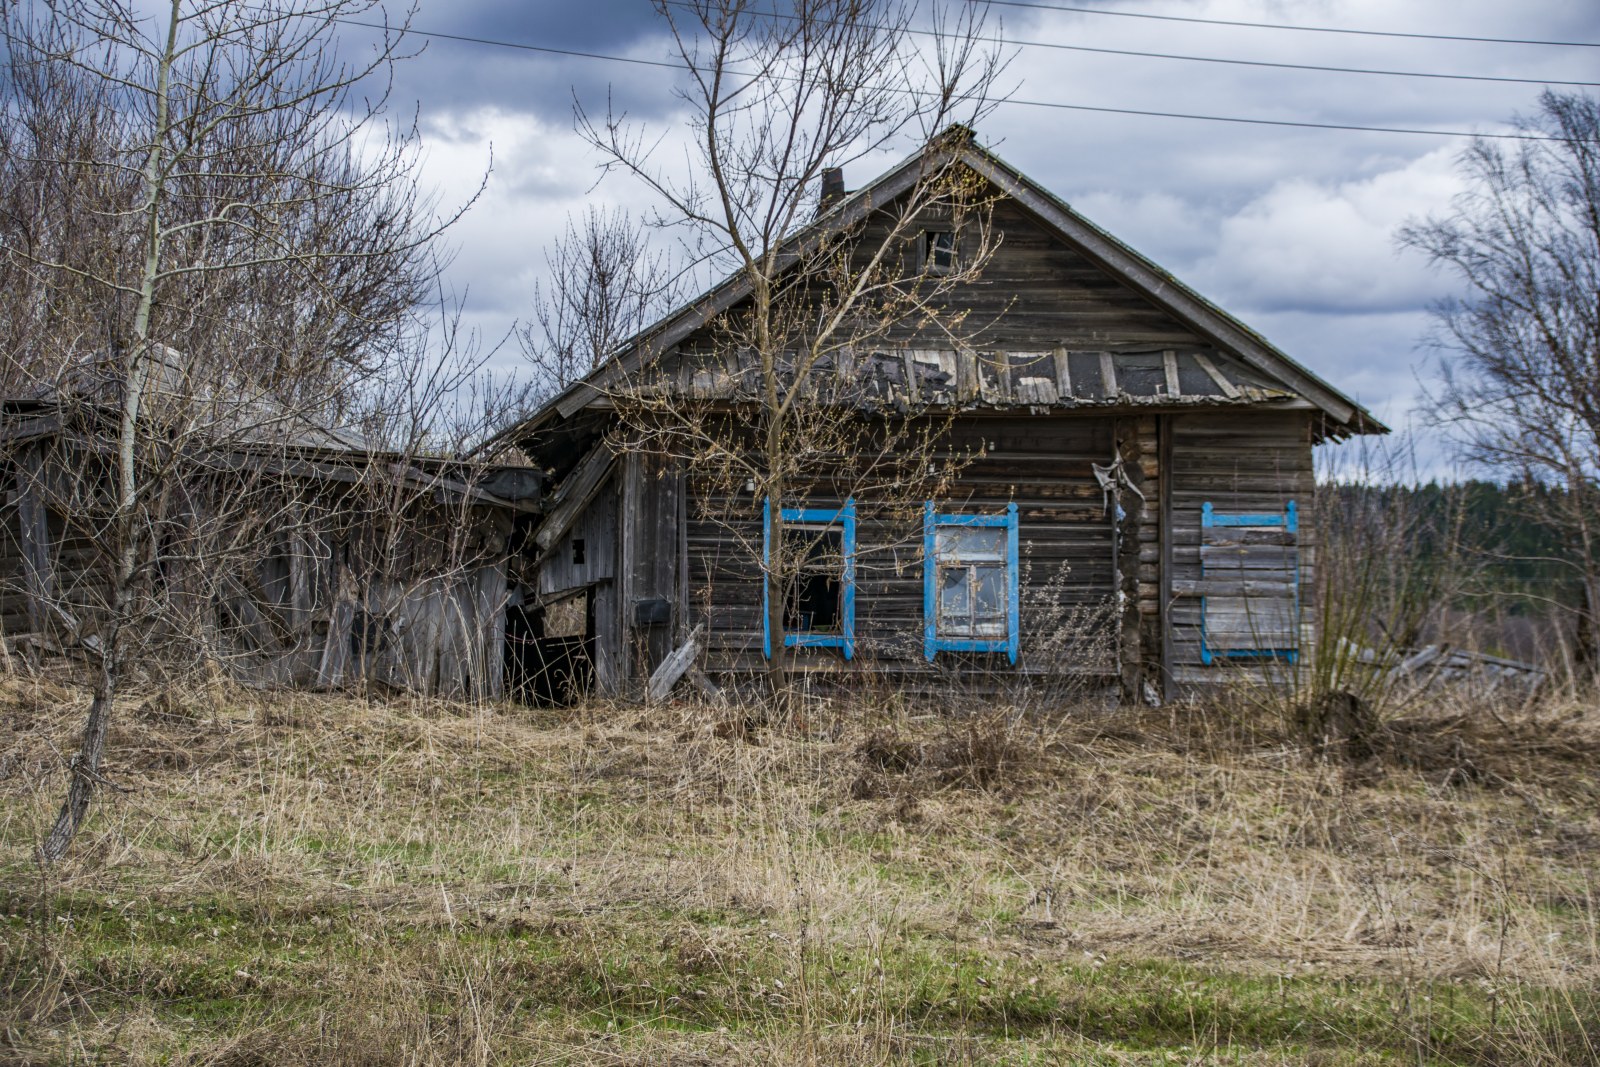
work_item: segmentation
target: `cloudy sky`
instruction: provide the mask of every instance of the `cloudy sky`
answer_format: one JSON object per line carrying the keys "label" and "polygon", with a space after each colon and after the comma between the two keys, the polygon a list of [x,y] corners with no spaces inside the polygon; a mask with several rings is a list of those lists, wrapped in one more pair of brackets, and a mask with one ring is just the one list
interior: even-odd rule
{"label": "cloudy sky", "polygon": [[[1407,425],[1437,357],[1421,348],[1428,302],[1450,292],[1452,284],[1394,245],[1393,232],[1404,220],[1444,208],[1458,186],[1452,168],[1464,138],[1214,122],[1037,107],[1023,101],[1342,125],[1492,133],[1535,106],[1540,84],[1311,71],[1077,51],[1043,44],[1267,62],[1506,78],[1600,82],[1600,49],[1313,32],[1143,18],[1084,10],[1420,34],[1549,41],[1600,41],[1600,3],[1590,0],[1096,0],[1037,0],[1051,7],[995,4],[990,17],[1013,47],[1007,78],[1011,96],[977,131],[983,143],[1255,328],[1398,428]],[[669,139],[679,131],[669,69],[435,38],[401,73],[400,93],[417,101],[427,147],[424,177],[448,202],[467,196],[488,168],[488,189],[451,237],[458,250],[450,281],[467,296],[467,321],[492,343],[528,314],[530,294],[545,268],[543,251],[572,213],[591,203],[625,204],[637,214],[651,202],[645,191],[620,175],[599,180],[598,161],[573,132],[573,99],[602,110],[609,99]],[[643,0],[421,0],[417,30],[652,61],[671,58],[661,21]],[[852,189],[893,161],[887,156],[845,176]],[[496,358],[503,369],[519,362],[514,340]]]}

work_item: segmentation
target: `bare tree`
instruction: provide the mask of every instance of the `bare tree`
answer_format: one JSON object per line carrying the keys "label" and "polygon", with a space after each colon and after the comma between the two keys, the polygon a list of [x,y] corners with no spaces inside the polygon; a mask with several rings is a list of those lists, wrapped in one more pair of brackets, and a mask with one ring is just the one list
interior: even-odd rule
{"label": "bare tree", "polygon": [[[407,347],[440,266],[432,242],[446,224],[415,191],[416,130],[384,123],[382,90],[402,35],[385,33],[359,63],[342,60],[331,32],[337,22],[373,9],[367,0],[277,0],[199,4],[173,0],[154,16],[117,0],[74,0],[47,8],[25,5],[6,10],[9,106],[20,117],[3,146],[6,272],[21,285],[9,294],[7,386],[52,399],[87,442],[82,469],[63,502],[81,522],[105,572],[97,618],[84,622],[95,666],[93,695],[65,804],[40,853],[53,861],[69,848],[95,793],[115,696],[140,640],[179,591],[166,580],[170,564],[230,550],[247,554],[293,500],[246,491],[283,486],[287,462],[263,463],[259,456],[337,439],[325,429],[359,413],[364,389]],[[217,510],[260,505],[274,511],[251,522],[222,522]],[[210,555],[204,564],[227,573],[230,557]],[[357,87],[381,90],[377,99],[358,100]]]}
{"label": "bare tree", "polygon": [[[629,447],[650,449],[684,464],[704,484],[700,499],[730,501],[728,523],[763,569],[768,633],[783,634],[785,605],[803,568],[837,565],[825,557],[839,549],[819,536],[787,536],[783,512],[814,494],[842,498],[862,492],[890,511],[921,499],[950,476],[955,457],[940,454],[940,425],[903,406],[869,418],[876,399],[837,372],[913,327],[932,343],[957,346],[976,328],[949,296],[977,277],[993,248],[989,193],[948,151],[991,106],[990,93],[1002,66],[997,51],[985,44],[982,7],[958,4],[956,13],[894,1],[804,0],[779,12],[738,0],[657,3],[688,75],[680,94],[692,135],[692,171],[685,177],[657,161],[642,130],[618,116],[579,114],[579,131],[617,168],[641,180],[658,198],[657,224],[678,227],[695,253],[728,274],[742,298],[713,319],[704,351],[683,353],[676,367],[614,366],[598,387],[609,390],[623,416]],[[891,205],[852,203],[836,185],[841,169],[912,142],[923,146],[916,183]],[[791,655],[780,639],[769,652],[773,688],[786,686]],[[750,492],[769,509],[770,519],[752,532],[745,512]],[[944,234],[945,244],[925,249],[922,238],[931,225]],[[708,386],[686,390],[663,385],[671,376]]]}
{"label": "bare tree", "polygon": [[1460,156],[1459,167],[1467,185],[1447,214],[1410,224],[1400,231],[1399,240],[1455,274],[1465,284],[1465,295],[1436,306],[1434,344],[1445,353],[1435,414],[1453,433],[1463,458],[1513,478],[1558,488],[1560,493],[1538,496],[1552,511],[1547,518],[1569,535],[1570,564],[1581,584],[1588,662],[1600,665],[1600,549],[1600,214],[1600,102],[1588,94],[1544,92],[1537,115],[1517,121],[1519,129],[1535,138],[1507,146],[1479,139]]}
{"label": "bare tree", "polygon": [[536,283],[533,298],[533,320],[519,328],[519,341],[544,393],[557,392],[601,365],[623,343],[686,296],[686,274],[668,252],[650,248],[645,229],[624,209],[606,209],[590,206],[577,222],[569,216],[564,232],[544,254],[550,281]]}

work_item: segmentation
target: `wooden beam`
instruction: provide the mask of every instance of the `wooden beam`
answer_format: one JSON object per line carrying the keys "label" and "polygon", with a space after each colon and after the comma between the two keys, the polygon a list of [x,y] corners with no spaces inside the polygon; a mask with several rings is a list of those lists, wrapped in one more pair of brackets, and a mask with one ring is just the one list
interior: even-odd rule
{"label": "wooden beam", "polygon": [[1177,359],[1175,351],[1166,349],[1163,353],[1163,362],[1166,390],[1169,396],[1182,396],[1181,384],[1178,373]]}
{"label": "wooden beam", "polygon": [[1195,358],[1198,364],[1221,390],[1225,396],[1231,399],[1237,399],[1240,391],[1228,380],[1208,357],[1202,353],[1196,353]]}
{"label": "wooden beam", "polygon": [[1064,346],[1057,346],[1054,351],[1053,355],[1057,384],[1057,392],[1059,400],[1063,403],[1070,403],[1074,398],[1072,387],[1068,351]]}
{"label": "wooden beam", "polygon": [[562,483],[552,500],[552,508],[534,535],[534,541],[541,553],[547,552],[553,544],[569,530],[603,485],[613,466],[613,458],[604,440],[598,442]]}
{"label": "wooden beam", "polygon": [[666,657],[650,677],[647,691],[649,700],[653,702],[664,699],[693,663],[699,652],[699,645],[705,629],[703,621],[695,627],[686,641]]}

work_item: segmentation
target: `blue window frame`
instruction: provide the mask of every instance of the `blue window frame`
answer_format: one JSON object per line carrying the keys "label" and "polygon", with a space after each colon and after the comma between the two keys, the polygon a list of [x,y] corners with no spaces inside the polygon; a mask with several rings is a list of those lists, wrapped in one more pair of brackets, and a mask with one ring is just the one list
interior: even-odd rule
{"label": "blue window frame", "polygon": [[[838,558],[838,565],[830,561],[818,570],[800,566],[797,587],[785,609],[783,641],[785,647],[839,648],[846,660],[852,660],[855,647],[855,565],[857,524],[854,500],[849,498],[841,509],[781,508],[784,533],[794,533],[802,550],[825,559]],[[773,646],[767,581],[762,581],[763,653],[770,659]],[[763,503],[763,567],[770,565],[772,544],[772,503],[770,498]]]}
{"label": "blue window frame", "polygon": [[[1218,514],[1209,501],[1202,504],[1201,578],[1283,585],[1284,593],[1201,597],[1201,660],[1207,666],[1221,659],[1276,658],[1294,664],[1298,657],[1300,604],[1297,536],[1298,518],[1296,502],[1288,501],[1282,513]],[[1286,535],[1278,545],[1253,545],[1242,535],[1246,529],[1277,530]]]}
{"label": "blue window frame", "polygon": [[1005,652],[1013,665],[1017,662],[1020,626],[1018,556],[1018,515],[1016,503],[1010,503],[1004,515],[938,514],[932,501],[925,503],[924,530],[924,652],[930,662],[939,651]]}

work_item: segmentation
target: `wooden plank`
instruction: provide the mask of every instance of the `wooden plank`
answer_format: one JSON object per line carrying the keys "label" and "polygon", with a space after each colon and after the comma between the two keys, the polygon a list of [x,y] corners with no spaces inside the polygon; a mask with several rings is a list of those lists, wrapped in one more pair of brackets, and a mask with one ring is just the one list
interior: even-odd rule
{"label": "wooden plank", "polygon": [[1056,346],[1053,355],[1058,397],[1061,402],[1068,403],[1074,399],[1072,388],[1069,357],[1066,348],[1062,346]]}
{"label": "wooden plank", "polygon": [[1297,587],[1294,582],[1262,579],[1205,577],[1200,579],[1178,579],[1171,582],[1172,593],[1179,595],[1242,597],[1279,597],[1292,598]]}
{"label": "wooden plank", "polygon": [[647,698],[653,702],[663,700],[692,665],[699,652],[705,628],[704,622],[694,628],[687,640],[665,657],[648,679]]}
{"label": "wooden plank", "polygon": [[1235,570],[1243,569],[1254,570],[1270,569],[1277,570],[1291,570],[1297,562],[1297,549],[1291,546],[1243,545],[1235,547],[1203,543],[1200,550],[1200,556],[1203,567],[1208,572],[1214,569]]}
{"label": "wooden plank", "polygon": [[1232,382],[1226,378],[1205,353],[1195,353],[1194,357],[1197,363],[1217,385],[1224,395],[1230,399],[1235,399],[1239,398],[1239,392]]}
{"label": "wooden plank", "polygon": [[614,580],[596,584],[593,591],[594,641],[593,665],[597,693],[602,696],[618,696],[623,684],[622,669],[623,654],[617,584]]}
{"label": "wooden plank", "polygon": [[[56,611],[60,611],[55,592],[47,509],[41,497],[45,459],[40,445],[30,445],[20,450],[16,458],[16,494],[19,529],[19,544],[30,625],[36,633],[49,633],[57,621]],[[77,627],[74,619],[68,635],[75,635]]]}
{"label": "wooden plank", "polygon": [[344,597],[339,597],[333,607],[317,672],[316,686],[323,689],[336,687],[344,683],[351,647],[351,634],[355,610],[353,602]]}
{"label": "wooden plank", "polygon": [[910,403],[915,404],[922,400],[915,358],[911,350],[902,350],[900,357],[901,364],[905,378],[905,390],[906,398]]}
{"label": "wooden plank", "polygon": [[1163,352],[1163,363],[1166,391],[1169,396],[1182,396],[1182,391],[1178,373],[1176,351],[1168,349]]}
{"label": "wooden plank", "polygon": [[552,500],[552,508],[534,535],[534,540],[541,551],[547,551],[554,542],[567,532],[600,489],[612,469],[613,458],[604,440],[598,442],[563,482]]}
{"label": "wooden plank", "polygon": [[1205,530],[1207,543],[1215,545],[1260,545],[1293,546],[1299,544],[1298,532],[1279,528],[1263,527],[1210,527]]}
{"label": "wooden plank", "polygon": [[1100,351],[1099,356],[1099,364],[1102,383],[1105,394],[1108,398],[1118,396],[1120,391],[1117,380],[1115,364],[1112,354],[1107,351]]}

